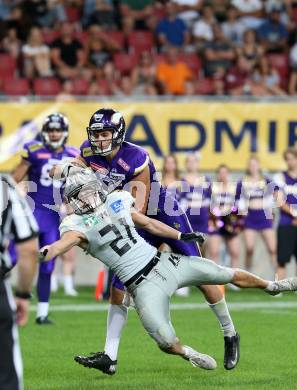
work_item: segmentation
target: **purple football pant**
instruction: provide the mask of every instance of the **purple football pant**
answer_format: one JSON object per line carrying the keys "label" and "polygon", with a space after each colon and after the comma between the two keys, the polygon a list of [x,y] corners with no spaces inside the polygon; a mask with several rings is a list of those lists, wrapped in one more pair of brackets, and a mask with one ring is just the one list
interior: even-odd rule
{"label": "purple football pant", "polygon": [[[165,243],[171,247],[172,252],[188,256],[201,256],[200,250],[198,246],[195,242],[187,242],[159,237],[153,235],[147,232],[142,230],[138,230],[138,232],[148,243],[157,248],[163,243]],[[193,230],[189,221],[185,213],[181,212],[180,216],[168,216],[163,210],[159,210],[156,216],[151,216],[151,217],[172,227],[178,230],[183,233],[191,232]],[[112,286],[117,288],[124,291],[124,286],[117,276],[113,274]],[[176,201],[176,208],[181,209]]]}
{"label": "purple football pant", "polygon": [[[43,246],[51,244],[56,241],[60,238],[59,231],[59,217],[58,213],[49,210],[48,212],[43,210],[35,209],[34,214],[39,226],[40,231],[39,238],[39,245],[41,249]],[[55,257],[49,261],[39,264],[39,271],[37,285],[37,294],[39,302],[48,302],[50,297],[51,275],[54,269],[55,263]]]}

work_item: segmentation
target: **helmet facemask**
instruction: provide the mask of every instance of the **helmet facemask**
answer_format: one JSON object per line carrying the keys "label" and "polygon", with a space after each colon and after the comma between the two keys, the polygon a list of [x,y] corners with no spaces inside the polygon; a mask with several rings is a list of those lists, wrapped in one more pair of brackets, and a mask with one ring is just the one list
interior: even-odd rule
{"label": "helmet facemask", "polygon": [[73,209],[74,213],[80,215],[93,213],[100,206],[105,202],[106,198],[106,193],[103,189],[101,184],[97,178],[93,173],[86,172],[86,174],[82,171],[81,173],[70,176],[67,178],[65,187],[64,196],[66,202]]}
{"label": "helmet facemask", "polygon": [[[68,137],[68,131],[61,131],[61,138],[57,141],[52,141],[50,140],[49,131],[42,131],[42,135],[43,143],[47,146],[53,150],[56,150],[63,146],[64,146],[67,141]],[[59,131],[61,130],[57,129],[55,129]]]}
{"label": "helmet facemask", "polygon": [[[48,116],[45,120],[42,127],[41,134],[42,142],[48,147],[53,150],[59,149],[61,147],[65,145],[68,139],[68,127],[69,129],[68,119],[63,115],[59,113],[55,113]],[[58,131],[61,135],[59,140],[55,141],[51,141],[49,133],[54,130]]]}

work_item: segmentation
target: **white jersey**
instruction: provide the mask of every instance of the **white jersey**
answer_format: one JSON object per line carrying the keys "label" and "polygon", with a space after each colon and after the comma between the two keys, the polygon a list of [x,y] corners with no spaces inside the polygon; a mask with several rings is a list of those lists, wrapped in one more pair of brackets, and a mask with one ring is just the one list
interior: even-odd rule
{"label": "white jersey", "polygon": [[88,246],[86,250],[92,256],[100,260],[107,266],[113,270],[123,283],[127,281],[145,266],[156,254],[157,250],[145,241],[137,232],[131,216],[131,207],[134,203],[134,199],[128,191],[115,191],[107,196],[105,204],[98,208],[96,212],[91,214],[79,215],[73,214],[64,218],[60,226],[60,232],[61,236],[68,231],[75,231],[83,233],[88,241]]}

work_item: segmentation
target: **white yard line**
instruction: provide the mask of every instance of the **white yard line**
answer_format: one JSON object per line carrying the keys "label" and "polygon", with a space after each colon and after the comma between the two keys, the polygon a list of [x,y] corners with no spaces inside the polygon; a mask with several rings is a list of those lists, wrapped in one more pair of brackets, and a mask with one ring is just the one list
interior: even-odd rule
{"label": "white yard line", "polygon": [[[276,310],[285,309],[293,309],[297,308],[297,302],[291,301],[282,302],[270,301],[258,301],[256,302],[236,302],[228,303],[228,307],[232,310],[239,310],[237,311],[246,310],[265,309],[271,310],[278,309]],[[54,305],[50,305],[50,312],[82,312],[107,311],[108,305],[106,304],[101,304],[72,304]],[[201,303],[177,303],[175,304],[171,304],[171,310],[201,310],[208,309],[207,304]],[[31,305],[31,311],[36,311],[36,305]]]}

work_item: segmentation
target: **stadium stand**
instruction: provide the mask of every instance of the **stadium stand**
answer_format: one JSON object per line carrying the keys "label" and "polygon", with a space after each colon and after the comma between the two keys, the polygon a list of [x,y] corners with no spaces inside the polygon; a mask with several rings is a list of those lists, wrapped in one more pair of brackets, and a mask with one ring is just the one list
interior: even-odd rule
{"label": "stadium stand", "polygon": [[[68,79],[74,79],[73,94],[86,95],[100,87],[96,95],[115,91],[114,85],[119,85],[119,75],[131,78],[135,93],[145,94],[153,90],[158,94],[170,94],[159,86],[157,72],[144,89],[141,77],[133,77],[134,69],[140,65],[142,52],[152,53],[156,72],[159,63],[163,60],[168,45],[175,45],[179,51],[179,59],[189,67],[193,74],[193,83],[196,93],[208,95],[217,94],[229,94],[228,77],[236,72],[237,64],[242,63],[237,59],[243,55],[248,61],[250,68],[246,75],[240,94],[247,95],[276,95],[295,94],[295,80],[296,68],[295,64],[297,20],[296,15],[296,0],[283,2],[274,0],[254,1],[249,10],[244,0],[235,0],[186,2],[177,0],[167,1],[146,1],[143,7],[132,1],[92,0],[58,0],[53,7],[47,2],[39,0],[33,1],[19,0],[4,3],[0,10],[0,79],[2,93],[14,96],[23,93],[30,93],[53,94],[60,90],[59,84]],[[29,55],[42,51],[50,53],[49,74],[40,74],[39,67],[35,64],[33,75],[28,67]],[[69,49],[69,64],[65,64],[65,59],[57,58],[57,47]],[[217,91],[212,87],[220,79],[220,87]],[[6,81],[4,89],[3,80],[11,79],[11,88]],[[260,89],[249,87],[256,82]],[[46,76],[44,81],[34,79]],[[54,82],[49,76],[58,78]],[[82,48],[84,59],[79,52]],[[38,39],[38,29],[42,37]],[[35,39],[31,37],[35,30]],[[107,83],[101,80],[108,78]],[[71,39],[68,31],[72,31]]]}

